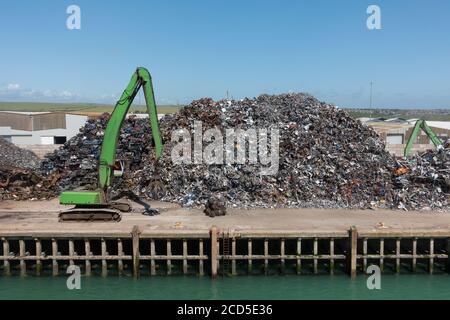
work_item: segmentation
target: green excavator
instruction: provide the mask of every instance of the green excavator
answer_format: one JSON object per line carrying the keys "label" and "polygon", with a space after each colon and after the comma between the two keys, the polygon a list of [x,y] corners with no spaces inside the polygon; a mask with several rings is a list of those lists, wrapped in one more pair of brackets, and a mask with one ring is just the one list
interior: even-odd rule
{"label": "green excavator", "polygon": [[407,157],[410,153],[413,145],[415,141],[416,141],[420,131],[423,130],[429,138],[434,145],[438,148],[442,147],[443,143],[432,130],[427,124],[425,120],[418,120],[416,123],[404,149],[404,156]]}
{"label": "green excavator", "polygon": [[[63,211],[59,214],[60,221],[120,221],[121,217],[121,212],[127,212],[131,211],[131,205],[127,202],[112,201],[110,194],[110,190],[114,176],[123,174],[124,164],[122,161],[116,161],[116,150],[121,128],[130,107],[136,95],[142,86],[149,116],[152,133],[155,148],[156,160],[160,157],[162,150],[162,145],[158,122],[158,118],[151,76],[148,70],[144,68],[137,68],[130,81],[114,108],[105,130],[99,158],[98,175],[98,188],[94,191],[72,191],[62,192],[59,199],[61,204],[66,205],[76,205],[71,209]],[[158,213],[144,202],[139,200],[137,196],[126,194],[129,198],[143,205],[147,214],[151,215]]]}

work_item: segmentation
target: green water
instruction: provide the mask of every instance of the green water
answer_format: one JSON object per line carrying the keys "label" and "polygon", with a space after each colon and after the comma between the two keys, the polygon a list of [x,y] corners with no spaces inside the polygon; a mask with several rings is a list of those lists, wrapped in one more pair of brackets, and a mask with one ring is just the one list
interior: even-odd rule
{"label": "green water", "polygon": [[346,276],[263,276],[224,278],[213,280],[207,277],[200,278],[194,277],[142,277],[138,280],[128,277],[82,277],[81,284],[81,290],[67,290],[66,277],[0,277],[0,299],[150,299],[450,299],[450,275],[383,275],[381,282],[381,290],[367,290],[366,276],[359,276],[357,280],[352,281]]}

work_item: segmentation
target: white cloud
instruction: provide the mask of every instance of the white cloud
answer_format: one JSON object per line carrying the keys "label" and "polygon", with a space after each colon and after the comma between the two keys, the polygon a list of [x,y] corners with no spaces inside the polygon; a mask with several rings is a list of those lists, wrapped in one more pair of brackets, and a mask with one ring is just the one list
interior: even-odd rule
{"label": "white cloud", "polygon": [[[20,84],[11,82],[5,85],[0,85],[0,101],[25,102],[69,102],[92,103],[96,103],[115,104],[120,97],[121,93],[108,94],[106,93],[90,96],[81,95],[68,90],[52,90],[50,89],[40,90],[28,88],[23,88]],[[157,97],[156,98],[158,104],[174,104],[178,102],[164,97]],[[141,99],[135,98],[135,104],[140,103],[145,105],[145,100],[142,94]]]}
{"label": "white cloud", "polygon": [[6,89],[9,91],[13,91],[18,90],[20,89],[20,85],[16,83],[11,83],[7,85]]}
{"label": "white cloud", "polygon": [[75,96],[74,94],[68,91],[63,91],[59,94],[63,97],[70,98]]}
{"label": "white cloud", "polygon": [[107,103],[116,102],[120,97],[120,93],[115,93],[117,94],[104,94],[100,95],[98,99],[96,99],[100,102],[104,102]]}
{"label": "white cloud", "polygon": [[172,99],[163,97],[156,97],[157,103],[159,104],[174,105],[178,103],[178,102]]}
{"label": "white cloud", "polygon": [[44,90],[39,90],[24,88],[22,88],[20,84],[14,83],[10,83],[5,86],[0,86],[0,99],[7,101],[18,101],[53,102],[72,102],[79,101],[80,97],[76,94],[66,90],[60,91],[52,90],[48,89]]}

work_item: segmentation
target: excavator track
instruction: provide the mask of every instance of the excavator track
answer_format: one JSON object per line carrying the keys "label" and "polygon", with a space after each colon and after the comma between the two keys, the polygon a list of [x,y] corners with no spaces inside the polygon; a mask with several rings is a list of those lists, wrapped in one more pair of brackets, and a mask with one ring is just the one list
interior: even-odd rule
{"label": "excavator track", "polygon": [[61,212],[59,215],[59,222],[70,222],[68,221],[76,222],[80,222],[84,221],[87,222],[98,221],[109,222],[114,221],[112,222],[117,222],[121,220],[121,215],[120,211],[112,209],[102,208],[74,208]]}
{"label": "excavator track", "polygon": [[59,222],[74,221],[106,221],[104,222],[110,221],[117,222],[121,220],[121,212],[130,212],[132,208],[129,203],[123,202],[111,202],[106,204],[94,206],[77,206],[71,209],[63,211],[59,214]]}

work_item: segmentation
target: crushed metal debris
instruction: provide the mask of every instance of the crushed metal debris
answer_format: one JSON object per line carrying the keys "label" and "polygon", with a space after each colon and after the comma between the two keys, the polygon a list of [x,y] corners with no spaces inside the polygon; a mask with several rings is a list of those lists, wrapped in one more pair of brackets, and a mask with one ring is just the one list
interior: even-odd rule
{"label": "crushed metal debris", "polygon": [[[164,116],[159,122],[164,148],[161,158],[155,161],[149,121],[132,116],[126,120],[121,131],[117,150],[118,159],[125,160],[127,168],[123,177],[116,179],[112,191],[113,195],[128,190],[145,198],[174,202],[187,206],[206,206],[205,213],[219,215],[225,207],[251,208],[256,207],[378,208],[393,208],[407,210],[430,209],[450,210],[450,146],[405,159],[396,159],[386,151],[384,143],[373,129],[350,117],[346,112],[306,94],[284,94],[280,95],[262,95],[253,99],[214,101],[208,98],[196,100],[176,113]],[[170,140],[173,132],[182,128],[194,132],[194,121],[202,121],[202,133],[211,128],[217,128],[225,137],[227,129],[275,128],[279,130],[279,144],[278,171],[273,175],[258,175],[260,165],[251,162],[227,164],[174,164],[170,154],[177,141]],[[33,197],[48,197],[49,192],[56,196],[61,190],[95,189],[97,185],[97,164],[105,127],[110,116],[106,114],[95,120],[89,120],[77,136],[65,143],[63,147],[46,156],[37,172],[43,179],[58,176],[54,191],[34,191]],[[0,184],[0,198],[10,199],[12,194],[5,194]],[[3,174],[0,178],[0,183],[9,177]]]}
{"label": "crushed metal debris", "polygon": [[59,175],[55,173],[44,177],[35,171],[35,170],[10,166],[2,166],[0,169],[0,200],[10,199],[13,200],[42,200],[54,198],[58,193],[57,183],[59,180]]}
{"label": "crushed metal debris", "polygon": [[22,168],[34,169],[39,168],[40,160],[32,151],[20,148],[8,141],[0,137],[0,167],[7,166],[14,166]]}
{"label": "crushed metal debris", "polygon": [[216,197],[212,197],[207,200],[205,207],[204,212],[207,216],[211,217],[222,216],[226,215],[226,203],[223,199]]}

